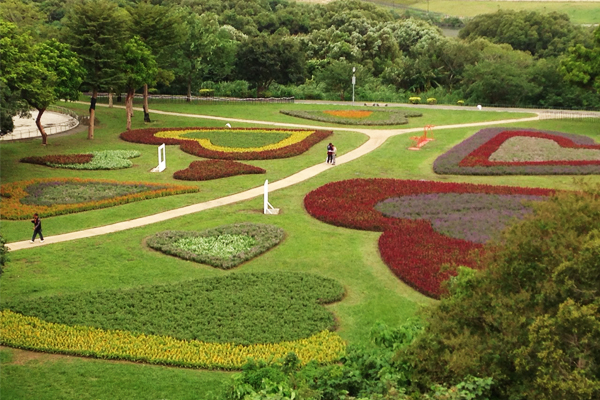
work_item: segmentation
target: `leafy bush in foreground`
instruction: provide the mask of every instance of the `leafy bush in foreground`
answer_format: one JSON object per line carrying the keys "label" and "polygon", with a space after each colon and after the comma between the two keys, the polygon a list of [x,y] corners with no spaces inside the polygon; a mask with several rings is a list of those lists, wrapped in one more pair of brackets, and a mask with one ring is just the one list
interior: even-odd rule
{"label": "leafy bush in foreground", "polygon": [[229,343],[209,343],[193,340],[180,340],[167,336],[146,335],[116,330],[106,330],[85,326],[71,326],[46,322],[34,317],[29,317],[6,310],[0,312],[0,345],[45,352],[67,354],[108,359],[116,359],[193,368],[218,369],[232,370],[239,369],[250,359],[266,363],[279,359],[292,352],[298,356],[301,365],[312,361],[323,364],[337,361],[345,351],[345,342],[335,333],[324,331],[305,339],[274,344],[236,345]]}
{"label": "leafy bush in foreground", "polygon": [[152,286],[123,290],[110,290],[44,297],[27,301],[1,302],[1,309],[6,309],[50,322],[72,326],[83,325],[106,330],[127,331],[137,335],[141,334],[167,336],[182,340],[199,340],[205,342],[243,344],[274,343],[303,339],[327,329],[335,329],[334,316],[322,305],[340,300],[344,294],[344,288],[335,280],[311,274],[278,272],[274,273],[235,273],[224,276],[184,282],[176,284]]}
{"label": "leafy bush in foreground", "polygon": [[[285,234],[282,229],[272,225],[260,224],[245,223],[218,227],[200,232],[188,231],[168,231],[160,232],[148,238],[147,241],[148,246],[170,255],[224,269],[230,269],[263,253],[275,246],[284,239]],[[226,257],[220,257],[213,255],[200,253],[185,249],[177,243],[184,239],[219,237],[223,235],[238,235],[247,236],[255,240],[254,245],[248,249]]]}

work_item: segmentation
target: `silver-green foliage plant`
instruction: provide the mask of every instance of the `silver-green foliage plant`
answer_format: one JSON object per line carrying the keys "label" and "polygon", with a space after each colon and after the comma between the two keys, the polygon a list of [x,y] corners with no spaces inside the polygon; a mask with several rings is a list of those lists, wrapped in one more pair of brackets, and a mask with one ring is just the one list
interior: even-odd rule
{"label": "silver-green foliage plant", "polygon": [[151,236],[147,241],[148,246],[166,254],[224,269],[231,269],[267,251],[282,241],[285,235],[284,231],[280,228],[272,225],[248,223],[228,225],[199,232],[195,231],[164,231]]}
{"label": "silver-green foliage plant", "polygon": [[77,164],[48,164],[49,166],[62,168],[85,170],[107,170],[128,168],[132,166],[133,164],[130,158],[138,157],[141,155],[139,151],[133,150],[107,150],[101,151],[92,152],[93,157],[91,161],[87,163]]}

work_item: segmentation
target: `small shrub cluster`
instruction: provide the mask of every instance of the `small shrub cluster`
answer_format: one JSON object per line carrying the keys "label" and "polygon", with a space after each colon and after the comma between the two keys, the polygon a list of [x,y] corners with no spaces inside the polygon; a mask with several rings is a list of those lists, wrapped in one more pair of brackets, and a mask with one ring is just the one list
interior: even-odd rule
{"label": "small shrub cluster", "polygon": [[[235,160],[257,160],[286,158],[299,155],[309,150],[312,146],[334,133],[332,131],[287,129],[275,129],[276,132],[287,132],[291,134],[290,138],[276,144],[266,146],[262,149],[232,148],[214,149],[216,146],[211,146],[209,141],[200,141],[196,139],[187,139],[168,137],[157,137],[156,133],[171,131],[183,132],[202,131],[219,131],[215,128],[196,127],[176,129],[170,128],[153,128],[134,130],[121,133],[120,137],[124,140],[132,142],[158,145],[162,144],[173,145],[179,144],[182,151],[204,158]],[[237,131],[252,131],[263,132],[270,130],[259,128],[238,128]],[[298,137],[303,137],[299,141]]]}
{"label": "small shrub cluster", "polygon": [[334,316],[322,305],[340,300],[344,293],[343,287],[335,280],[312,274],[277,272],[273,273],[237,273],[224,276],[171,284],[136,288],[124,290],[109,290],[57,296],[40,297],[33,300],[9,303],[3,302],[2,308],[49,322],[71,326],[84,325],[100,329],[126,331],[136,334],[167,336],[182,340],[199,340],[205,342],[245,345],[275,343],[305,339],[326,329],[335,330]]}
{"label": "small shrub cluster", "polygon": [[412,104],[419,104],[421,103],[421,99],[422,98],[414,96],[416,97],[409,97],[409,103]]}
{"label": "small shrub cluster", "polygon": [[291,352],[296,353],[302,365],[312,361],[324,364],[337,361],[345,352],[345,342],[335,333],[324,331],[305,339],[274,344],[236,345],[229,343],[209,343],[193,340],[189,341],[176,339],[166,336],[135,334],[126,331],[106,330],[84,326],[71,326],[46,322],[34,317],[29,317],[5,310],[0,313],[0,341],[2,345],[30,350],[109,359],[116,359],[191,368],[218,369],[231,370],[239,369],[250,359],[268,363],[275,359],[279,359]]}
{"label": "small shrub cluster", "polygon": [[119,205],[142,200],[178,194],[196,192],[200,190],[196,187],[145,182],[120,182],[116,181],[73,178],[43,178],[10,183],[0,186],[0,192],[1,200],[0,217],[4,219],[15,220],[32,218],[35,212],[44,217],[67,214]]}
{"label": "small shrub cluster", "polygon": [[486,128],[460,143],[436,159],[433,166],[434,172],[441,174],[479,175],[553,175],[563,174],[567,175],[586,174],[600,174],[600,160],[564,160],[542,161],[491,161],[490,157],[509,139],[519,137],[534,138],[552,140],[562,147],[569,149],[600,149],[600,145],[596,144],[593,139],[584,136],[559,132],[528,129]]}
{"label": "small shrub cluster", "polygon": [[[421,117],[423,113],[402,111],[391,109],[365,110],[349,111],[354,113],[367,112],[370,114],[359,117],[352,114],[354,116],[348,116],[337,114],[346,111],[342,110],[320,111],[286,110],[280,110],[280,113],[295,117],[323,122],[350,125],[366,125],[370,126],[385,125],[400,125],[409,123],[407,118],[417,117]],[[371,120],[366,118],[372,117]]]}
{"label": "small shrub cluster", "polygon": [[465,101],[463,100],[458,100],[457,103],[457,105],[462,106],[466,105],[465,104]]}
{"label": "small shrub cluster", "polygon": [[427,104],[432,105],[438,104],[437,103],[437,99],[435,98],[428,98],[427,100]]}
{"label": "small shrub cluster", "polygon": [[[267,251],[282,241],[285,235],[284,231],[280,228],[272,225],[244,223],[218,227],[200,232],[188,231],[168,231],[160,232],[148,238],[147,243],[150,247],[170,255],[224,269],[229,269],[237,266]],[[187,240],[199,238],[217,238],[226,235],[244,236],[252,238],[255,242],[251,247],[227,256],[218,256],[185,248],[177,244],[182,240]]]}
{"label": "small shrub cluster", "polygon": [[436,231],[429,220],[418,218],[413,214],[410,219],[402,217],[396,218],[387,217],[376,209],[377,204],[387,199],[405,196],[436,195],[451,193],[534,196],[550,196],[554,191],[543,189],[525,188],[426,181],[411,181],[388,179],[355,179],[330,183],[309,193],[305,198],[304,203],[307,210],[313,217],[330,224],[349,228],[384,232],[379,241],[379,247],[383,259],[393,272],[402,280],[422,293],[432,297],[439,297],[442,292],[442,282],[455,274],[454,268],[441,269],[444,265],[477,267],[474,251],[482,249],[482,245],[467,240],[452,238]]}
{"label": "small shrub cluster", "polygon": [[267,172],[264,169],[230,160],[203,160],[201,161],[193,161],[187,169],[176,171],[173,176],[177,180],[200,181],[216,179],[240,175],[247,174],[263,174]]}
{"label": "small shrub cluster", "polygon": [[116,150],[107,150],[105,151],[99,151],[88,154],[60,155],[38,156],[22,158],[21,162],[50,166],[50,167],[85,170],[107,170],[128,168],[133,165],[129,159],[141,156],[139,151]]}

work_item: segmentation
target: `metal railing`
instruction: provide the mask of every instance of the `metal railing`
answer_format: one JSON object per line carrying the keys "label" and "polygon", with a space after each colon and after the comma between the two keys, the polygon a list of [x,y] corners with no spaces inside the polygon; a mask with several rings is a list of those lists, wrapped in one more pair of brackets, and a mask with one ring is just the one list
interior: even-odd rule
{"label": "metal railing", "polygon": [[[225,97],[210,97],[198,96],[172,95],[162,95],[152,94],[148,96],[149,101],[154,100],[167,100],[177,102],[213,103],[227,104],[240,103],[260,104],[269,103],[294,103],[295,97],[272,98],[247,98]],[[97,93],[97,101],[104,103],[108,102],[108,93]],[[143,94],[134,94],[134,101],[143,99]],[[117,103],[118,94],[113,94],[113,102]],[[125,94],[121,94],[121,103],[124,104]],[[87,96],[91,96],[91,93],[83,93]]]}
{"label": "metal railing", "polygon": [[588,119],[596,120],[600,120],[600,113],[585,113],[569,111],[554,111],[550,112],[544,112],[539,114],[539,120],[557,119],[564,120],[564,119],[573,120],[590,120]]}

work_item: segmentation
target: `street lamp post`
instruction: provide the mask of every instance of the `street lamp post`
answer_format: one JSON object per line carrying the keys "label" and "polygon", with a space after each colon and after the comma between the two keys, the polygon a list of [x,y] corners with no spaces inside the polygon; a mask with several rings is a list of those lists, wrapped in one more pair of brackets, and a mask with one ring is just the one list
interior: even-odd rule
{"label": "street lamp post", "polygon": [[357,68],[353,67],[352,85],[352,103],[354,106],[355,96],[355,86],[356,80],[355,73],[356,69]]}

